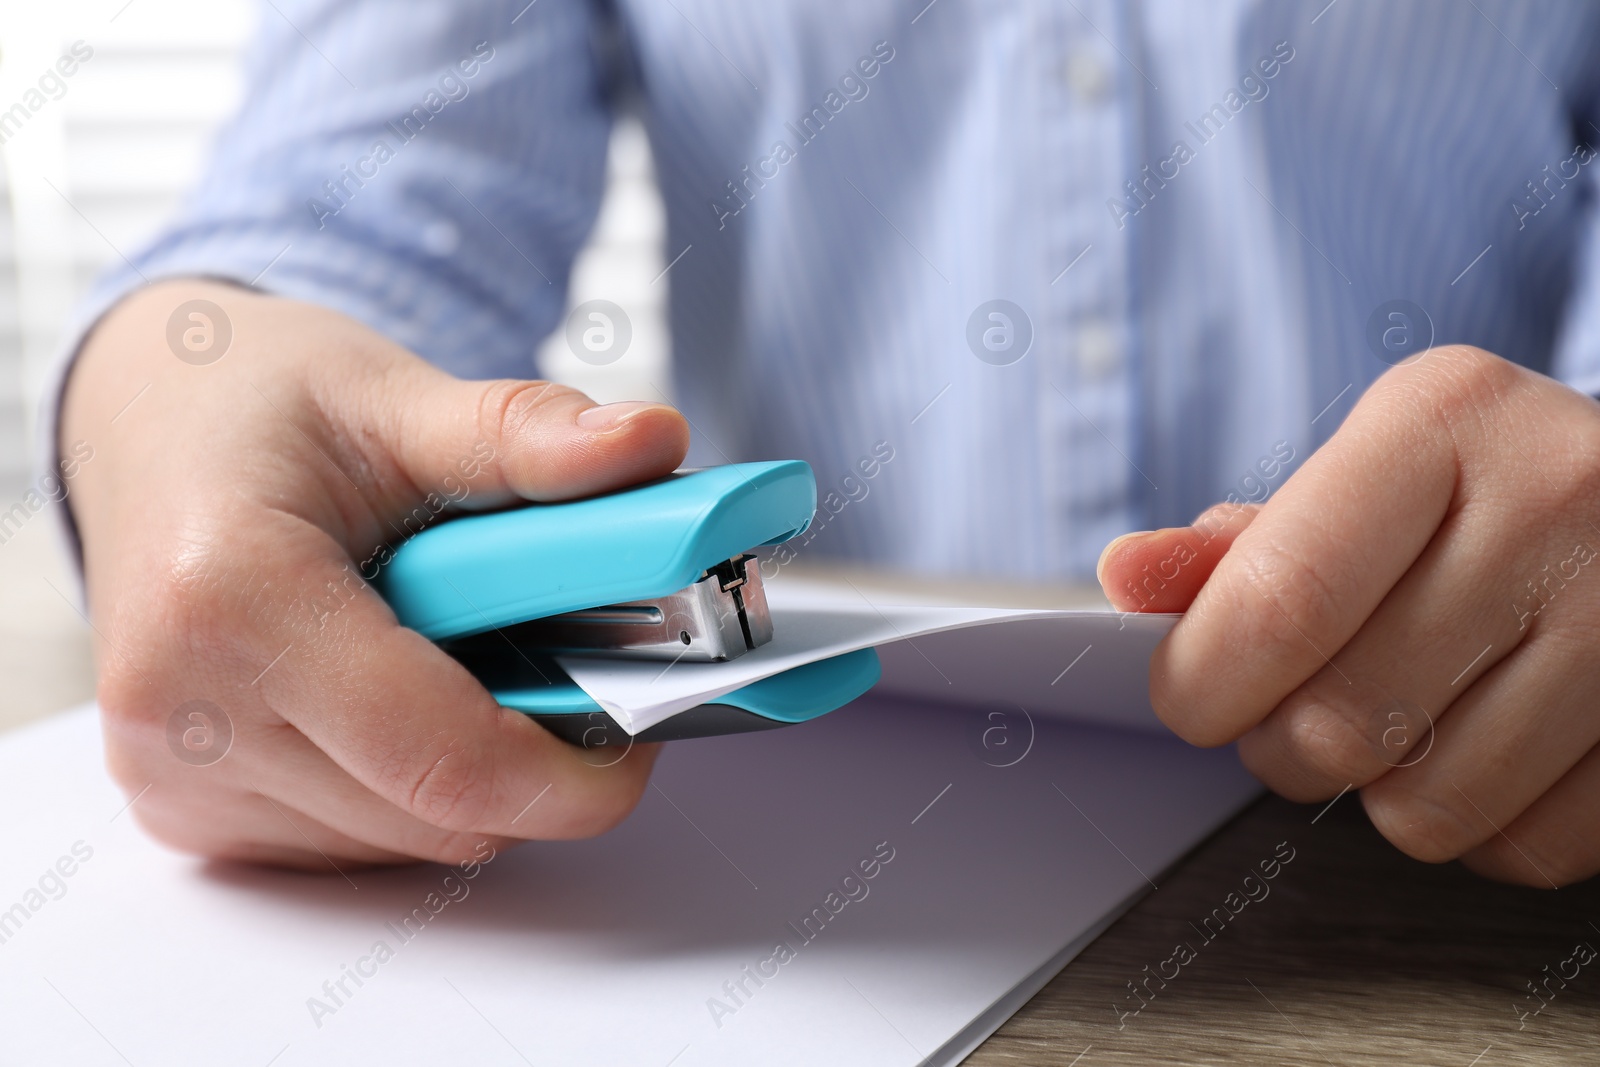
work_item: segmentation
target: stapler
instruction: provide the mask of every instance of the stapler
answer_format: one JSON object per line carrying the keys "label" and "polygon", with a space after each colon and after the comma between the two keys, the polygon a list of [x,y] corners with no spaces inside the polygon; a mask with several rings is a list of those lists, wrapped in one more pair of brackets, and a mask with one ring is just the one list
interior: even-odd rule
{"label": "stapler", "polygon": [[[730,661],[772,640],[773,626],[754,549],[781,543],[805,531],[816,508],[816,484],[809,465],[799,460],[736,464],[676,473],[658,481],[599,497],[454,518],[417,534],[398,548],[375,583],[402,623],[434,641],[471,671],[501,705],[525,713],[565,740],[589,748],[627,743],[631,735],[566,675],[554,658],[557,654],[654,659],[672,661]],[[633,740],[658,741],[767,729],[814,719],[858,697],[879,679],[876,651],[865,649],[784,671],[674,716],[639,733]]]}

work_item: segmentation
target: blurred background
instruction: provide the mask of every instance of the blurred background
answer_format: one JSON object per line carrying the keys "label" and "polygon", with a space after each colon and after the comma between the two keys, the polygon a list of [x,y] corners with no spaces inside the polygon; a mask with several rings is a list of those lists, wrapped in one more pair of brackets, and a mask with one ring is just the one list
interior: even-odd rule
{"label": "blurred background", "polygon": [[[37,415],[48,369],[70,339],[63,334],[71,309],[103,266],[145,244],[201,173],[213,134],[239,103],[242,57],[258,17],[277,17],[270,5],[253,0],[7,0],[0,8],[0,469],[0,657],[0,729],[87,700],[93,693],[89,627],[81,615],[75,568],[66,559],[55,503],[14,530],[2,518],[26,494],[40,467]],[[581,362],[556,334],[531,357],[541,374],[582,388],[602,402],[668,389],[662,208],[654,187],[649,148],[639,123],[624,118],[613,133],[605,199],[595,231],[575,266],[569,305],[602,298],[629,308],[634,332],[627,359],[604,367]],[[31,108],[39,74],[80,39],[94,52],[58,94]]]}

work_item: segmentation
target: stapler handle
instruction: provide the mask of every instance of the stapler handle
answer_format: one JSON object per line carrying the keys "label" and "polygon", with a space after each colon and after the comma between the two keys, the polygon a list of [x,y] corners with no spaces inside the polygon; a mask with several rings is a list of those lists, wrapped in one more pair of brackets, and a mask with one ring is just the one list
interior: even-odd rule
{"label": "stapler handle", "polygon": [[[541,627],[520,625],[579,611],[669,596],[753,547],[780,543],[804,531],[816,509],[816,484],[808,464],[798,461],[735,464],[688,472],[601,497],[457,518],[420,532],[394,551],[374,583],[403,624],[442,644],[466,665],[502,706],[525,712],[568,741],[588,747],[621,744],[627,733],[564,673],[546,649],[520,646],[516,636],[537,642]],[[801,722],[832,711],[867,691],[879,677],[877,653],[868,649],[797,668],[755,683],[651,727],[632,740],[654,741],[763,729]]]}
{"label": "stapler handle", "polygon": [[736,464],[687,472],[604,496],[455,518],[422,531],[399,546],[374,583],[403,624],[438,642],[574,611],[667,596],[690,585],[708,569],[760,546],[780,543],[804,531],[816,508],[816,483],[809,466],[800,460]]}

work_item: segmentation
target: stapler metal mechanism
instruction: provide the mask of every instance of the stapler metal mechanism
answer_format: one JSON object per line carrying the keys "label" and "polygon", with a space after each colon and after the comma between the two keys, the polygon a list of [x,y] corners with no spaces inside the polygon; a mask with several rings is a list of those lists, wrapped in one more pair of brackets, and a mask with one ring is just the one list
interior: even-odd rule
{"label": "stapler metal mechanism", "polygon": [[[676,473],[661,480],[600,497],[455,518],[423,531],[401,546],[376,583],[402,623],[438,643],[476,676],[501,705],[528,714],[560,737],[585,747],[625,744],[629,734],[565,673],[553,657],[558,654],[662,660],[664,664],[731,660],[767,643],[774,636],[755,548],[779,544],[805,531],[816,508],[816,484],[809,466],[799,461],[736,464]],[[866,692],[880,676],[876,652],[865,649],[780,672],[642,730],[635,740],[655,741],[766,729],[814,719]]]}

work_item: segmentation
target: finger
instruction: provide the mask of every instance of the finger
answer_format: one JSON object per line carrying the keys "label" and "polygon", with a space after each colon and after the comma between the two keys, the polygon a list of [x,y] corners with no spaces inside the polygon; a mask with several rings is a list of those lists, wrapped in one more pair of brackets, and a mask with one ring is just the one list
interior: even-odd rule
{"label": "finger", "polygon": [[1182,612],[1187,609],[1236,538],[1247,528],[1261,508],[1255,504],[1238,505],[1223,503],[1204,511],[1191,526],[1125,534],[1108,543],[1097,564],[1097,578],[1115,610],[1129,612]]}
{"label": "finger", "polygon": [[[462,666],[415,632],[399,626],[387,605],[368,586],[358,585],[332,612],[295,614],[254,639],[262,667],[287,644],[282,663],[266,672],[255,686],[271,711],[295,727],[359,783],[409,815],[440,829],[529,838],[586,837],[612,827],[632,809],[646,784],[652,760],[651,749],[641,745],[610,766],[599,765],[584,751],[557,739],[522,714],[501,708]],[[349,579],[349,564],[328,534],[293,516],[278,512],[256,532],[271,548],[276,565],[309,592]],[[216,566],[253,568],[252,553],[244,549]],[[529,802],[548,788],[548,796],[523,816]],[[252,587],[242,575],[232,580],[242,588]],[[242,663],[236,673],[250,677]]]}
{"label": "finger", "polygon": [[[116,751],[165,751],[165,730],[179,693],[227,703],[242,745],[272,721],[295,727],[360,784],[416,819],[446,830],[531,838],[577,838],[608,830],[632,809],[647,782],[653,752],[641,745],[613,762],[562,742],[519,713],[502,709],[462,666],[419,635],[398,625],[390,608],[353,571],[338,544],[324,530],[288,512],[268,510],[245,526],[189,524],[183,570],[167,577],[169,588],[155,595],[135,651],[139,669],[108,670],[99,689]],[[217,605],[206,590],[229,590],[229,601]],[[523,810],[548,786],[549,795],[524,815]],[[219,610],[229,619],[225,632],[214,624]]]}
{"label": "finger", "polygon": [[[288,730],[271,752],[252,762],[248,779],[259,792],[281,803],[290,797],[301,809],[315,812],[319,822],[334,831],[391,854],[455,865],[480,855],[485,843],[499,850],[519,842],[512,836],[442,829],[412,815],[365,787],[297,731]],[[548,786],[532,796],[512,818],[510,829],[536,825],[538,820],[528,818],[539,805],[548,801],[553,787]],[[643,758],[651,761],[655,746]]]}
{"label": "finger", "polygon": [[1418,858],[1435,861],[1449,860],[1491,839],[1500,829],[1513,823],[1600,741],[1600,719],[1593,714],[1595,669],[1589,658],[1598,636],[1594,626],[1571,620],[1548,626],[1478,681],[1437,725],[1431,753],[1411,766],[1391,772],[1370,785],[1362,796],[1374,824],[1401,849]]}
{"label": "finger", "polygon": [[1504,574],[1538,569],[1531,561],[1540,549],[1531,539],[1511,558],[1505,545],[1490,544],[1503,525],[1503,507],[1471,500],[1452,511],[1424,553],[1340,651],[1272,710],[1262,723],[1241,737],[1239,752],[1246,766],[1273,790],[1300,803],[1324,799],[1346,788],[1366,786],[1390,770],[1419,762],[1436,740],[1435,729],[1482,677],[1513,652],[1529,632],[1507,605],[1513,598]]}
{"label": "finger", "polygon": [[1285,697],[1331,661],[1426,548],[1452,505],[1459,483],[1458,433],[1515,378],[1516,368],[1485,354],[1430,353],[1430,359],[1393,369],[1367,392],[1340,430],[1289,479],[1234,542],[1177,626],[1156,650],[1151,667],[1151,698],[1156,711],[1178,734],[1199,745],[1232,741],[1266,717]]}
{"label": "finger", "polygon": [[1497,829],[1493,836],[1461,857],[1462,863],[1479,874],[1502,881],[1540,888],[1559,888],[1600,874],[1600,749],[1591,749],[1570,771],[1511,823]]}
{"label": "finger", "polygon": [[137,820],[154,837],[176,850],[216,859],[263,863],[325,873],[339,873],[364,866],[414,861],[414,857],[376,847],[338,831],[286,803],[251,792],[209,789],[200,794],[180,783],[163,782],[151,787],[132,809]]}
{"label": "finger", "polygon": [[493,507],[518,499],[545,501],[578,498],[667,475],[681,463],[688,445],[688,425],[678,412],[666,404],[632,401],[599,406],[581,392],[545,381],[463,381],[408,357],[399,367],[370,385],[372,396],[340,393],[350,411],[332,421],[353,427],[372,444],[365,451],[376,469],[392,458],[400,478],[383,482],[375,506],[386,521],[411,512],[428,492],[466,507]]}

